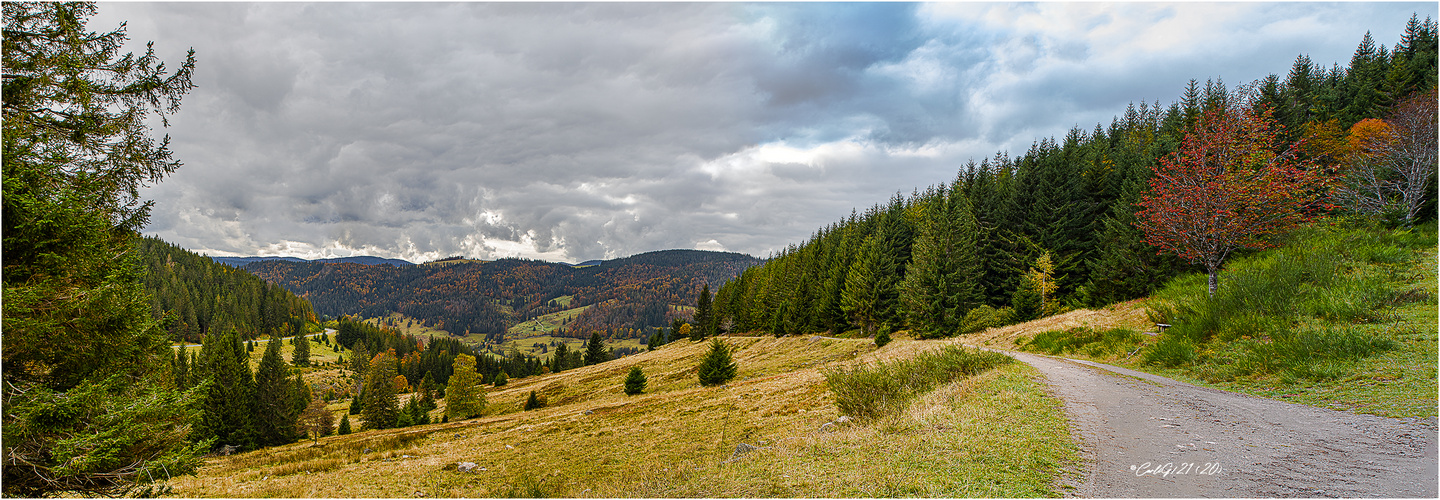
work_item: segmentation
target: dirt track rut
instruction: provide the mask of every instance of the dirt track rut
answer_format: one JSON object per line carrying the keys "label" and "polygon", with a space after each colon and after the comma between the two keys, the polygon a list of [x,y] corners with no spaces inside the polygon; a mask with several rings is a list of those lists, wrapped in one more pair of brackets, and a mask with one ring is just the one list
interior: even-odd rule
{"label": "dirt track rut", "polygon": [[1199,387],[1170,379],[1102,364],[1023,353],[1006,352],[1043,372],[1055,395],[1062,399],[1083,448],[1085,474],[1072,480],[1071,497],[1385,497],[1436,498],[1440,480],[1435,419],[1395,419],[1330,410]]}

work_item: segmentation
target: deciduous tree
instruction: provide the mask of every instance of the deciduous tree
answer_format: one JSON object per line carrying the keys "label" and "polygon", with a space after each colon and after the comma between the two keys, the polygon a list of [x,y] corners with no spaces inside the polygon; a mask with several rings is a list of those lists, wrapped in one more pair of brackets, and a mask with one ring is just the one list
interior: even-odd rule
{"label": "deciduous tree", "polygon": [[1270,237],[1288,230],[1305,220],[1316,199],[1321,180],[1298,159],[1290,146],[1278,152],[1273,149],[1278,142],[1275,126],[1269,110],[1245,106],[1237,100],[1232,105],[1211,108],[1203,113],[1199,122],[1186,134],[1179,151],[1162,159],[1155,167],[1149,190],[1140,198],[1137,224],[1145,233],[1148,243],[1206,268],[1209,276],[1209,292],[1212,297],[1218,286],[1218,274],[1226,259],[1236,250],[1242,248],[1264,248],[1270,246]]}

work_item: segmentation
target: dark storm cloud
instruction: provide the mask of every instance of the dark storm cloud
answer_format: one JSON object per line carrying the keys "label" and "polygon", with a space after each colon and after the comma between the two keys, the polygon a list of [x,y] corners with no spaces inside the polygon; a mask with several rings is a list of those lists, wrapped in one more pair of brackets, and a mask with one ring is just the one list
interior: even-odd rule
{"label": "dark storm cloud", "polygon": [[168,130],[184,167],[146,194],[158,201],[148,231],[186,247],[218,254],[373,255],[419,260],[460,254],[484,258],[512,255],[571,261],[616,257],[663,248],[721,248],[761,255],[800,240],[822,226],[902,191],[950,180],[963,162],[1005,150],[1018,154],[1039,138],[1108,122],[1134,100],[1171,102],[1189,78],[1221,77],[1233,85],[1283,70],[1302,51],[1320,63],[1343,62],[1366,29],[1391,44],[1411,12],[1430,4],[749,4],[104,3],[93,30],[128,22],[136,43],[153,39],[165,60],[176,60],[192,45],[198,52],[197,86]]}

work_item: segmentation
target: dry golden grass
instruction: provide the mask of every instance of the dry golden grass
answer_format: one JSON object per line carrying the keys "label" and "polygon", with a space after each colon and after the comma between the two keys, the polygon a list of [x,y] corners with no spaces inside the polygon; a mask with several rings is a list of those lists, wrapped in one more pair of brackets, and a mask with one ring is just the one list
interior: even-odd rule
{"label": "dry golden grass", "polygon": [[[957,341],[920,342],[901,339],[877,351],[868,340],[726,337],[740,366],[738,379],[720,387],[699,387],[694,370],[707,348],[706,343],[676,342],[659,350],[557,374],[517,380],[486,395],[490,403],[486,416],[474,420],[323,438],[317,447],[307,442],[211,460],[197,475],[174,481],[176,495],[202,497],[484,497],[509,496],[586,497],[905,496],[1054,496],[1056,476],[1074,460],[1074,451],[1058,402],[1045,396],[1033,370],[1018,363],[943,387],[914,403],[907,412],[872,425],[820,430],[839,416],[819,368],[907,356]],[[650,380],[645,394],[633,396],[623,394],[623,381],[631,366],[640,366]],[[523,413],[519,408],[532,389],[547,398],[548,407]],[[730,462],[738,443],[763,447]],[[456,462],[475,462],[478,468],[468,473],[456,470]]]}
{"label": "dry golden grass", "polygon": [[1039,333],[1055,330],[1064,330],[1076,327],[1088,327],[1096,329],[1126,328],[1142,332],[1153,332],[1156,326],[1146,316],[1145,298],[1114,304],[1097,310],[1081,309],[1024,323],[989,329],[973,334],[964,336],[965,343],[1004,349],[1015,349],[1017,341],[1029,340]]}

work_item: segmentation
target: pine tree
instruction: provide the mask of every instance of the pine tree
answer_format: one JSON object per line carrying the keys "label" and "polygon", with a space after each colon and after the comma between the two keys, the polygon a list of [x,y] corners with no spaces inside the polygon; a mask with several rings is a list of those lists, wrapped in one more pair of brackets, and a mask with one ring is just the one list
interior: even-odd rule
{"label": "pine tree", "polygon": [[495,377],[493,384],[496,387],[502,387],[508,384],[509,375],[504,371],[500,371]]}
{"label": "pine tree", "polygon": [[292,361],[295,367],[308,367],[310,364],[310,341],[302,335],[296,335],[295,348],[292,354]]}
{"label": "pine tree", "polygon": [[604,341],[599,332],[593,332],[587,344],[584,358],[584,362],[586,366],[602,363],[610,360],[610,353],[605,349]]}
{"label": "pine tree", "polygon": [[453,362],[453,371],[447,384],[445,397],[446,405],[445,415],[452,420],[460,420],[472,418],[478,416],[483,412],[486,402],[484,395],[480,391],[475,367],[476,359],[468,354],[459,354]]}
{"label": "pine tree", "polygon": [[523,406],[523,411],[529,411],[534,409],[538,409],[544,406],[543,402],[538,397],[537,393],[532,390]]}
{"label": "pine tree", "polygon": [[367,376],[364,390],[365,394],[364,407],[361,412],[364,417],[364,429],[383,429],[395,427],[398,418],[399,405],[394,382],[397,362],[393,351],[387,351],[377,356],[371,366]]}
{"label": "pine tree", "polygon": [[710,386],[724,383],[734,378],[738,370],[738,366],[732,359],[729,348],[718,338],[713,338],[710,346],[710,350],[702,361],[698,368],[698,375],[700,383],[705,386]]}
{"label": "pine tree", "polygon": [[255,373],[256,395],[254,402],[254,414],[258,443],[262,446],[271,446],[289,443],[294,441],[297,414],[291,412],[293,393],[293,384],[289,377],[288,369],[280,358],[281,340],[273,336],[269,341]]}
{"label": "pine tree", "polygon": [[629,372],[625,381],[625,386],[624,390],[627,395],[633,395],[642,393],[646,387],[647,381],[646,377],[638,366],[633,366]]}

